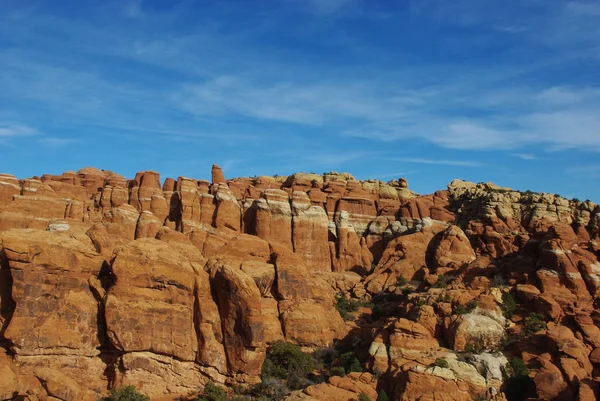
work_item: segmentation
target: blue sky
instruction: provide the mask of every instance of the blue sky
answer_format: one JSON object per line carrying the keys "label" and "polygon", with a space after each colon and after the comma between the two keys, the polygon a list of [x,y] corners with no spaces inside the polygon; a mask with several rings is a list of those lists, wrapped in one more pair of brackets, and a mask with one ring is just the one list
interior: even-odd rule
{"label": "blue sky", "polygon": [[227,176],[287,174],[294,172],[347,171],[362,179],[407,177],[411,188],[425,194],[445,187],[453,178],[494,182],[500,185],[600,201],[600,1],[576,0],[259,0],[180,1],[134,0],[43,1],[0,0],[0,171],[24,177],[94,166],[132,177],[135,172],[152,168],[165,176],[209,177],[211,163],[221,164]]}

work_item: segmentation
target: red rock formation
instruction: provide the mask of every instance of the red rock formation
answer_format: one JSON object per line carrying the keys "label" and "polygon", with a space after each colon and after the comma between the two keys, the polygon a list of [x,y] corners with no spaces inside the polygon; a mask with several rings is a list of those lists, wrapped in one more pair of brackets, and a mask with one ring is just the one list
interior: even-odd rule
{"label": "red rock formation", "polygon": [[[0,399],[61,400],[95,400],[110,387],[131,383],[153,397],[186,395],[209,380],[228,384],[257,383],[267,347],[278,340],[290,341],[312,350],[339,342],[352,346],[369,368],[385,372],[377,382],[369,373],[338,377],[291,395],[297,399],[355,399],[360,393],[376,398],[375,389],[387,389],[391,399],[504,399],[501,390],[506,357],[482,352],[472,359],[462,352],[475,346],[493,351],[508,337],[507,357],[522,357],[529,370],[530,384],[539,397],[593,398],[597,394],[600,339],[600,314],[594,309],[600,298],[600,267],[599,256],[600,209],[590,202],[569,201],[550,194],[523,194],[487,184],[451,183],[447,190],[420,197],[408,190],[406,181],[357,181],[347,173],[297,174],[287,177],[258,177],[226,180],[220,168],[213,166],[211,181],[181,177],[160,182],[158,172],[140,172],[130,181],[109,171],[87,168],[74,172],[21,180],[0,174]],[[337,312],[335,294],[341,290],[346,298],[369,298],[376,305],[351,313],[358,319],[346,323]],[[518,302],[508,321],[500,311],[508,293]],[[547,326],[530,334],[530,313],[540,312]],[[444,357],[449,367],[429,366]]]}

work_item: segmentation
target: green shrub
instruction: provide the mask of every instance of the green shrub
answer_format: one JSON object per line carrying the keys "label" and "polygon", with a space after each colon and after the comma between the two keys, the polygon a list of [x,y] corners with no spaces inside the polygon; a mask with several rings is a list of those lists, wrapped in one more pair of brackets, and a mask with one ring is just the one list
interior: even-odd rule
{"label": "green shrub", "polygon": [[101,401],[149,401],[150,399],[148,396],[141,394],[136,391],[135,387],[131,385],[127,385],[119,388],[111,389],[108,396],[101,399]]}
{"label": "green shrub", "polygon": [[307,379],[308,378],[295,373],[291,373],[286,381],[286,385],[289,389],[294,390],[298,390],[306,387],[312,383]]}
{"label": "green shrub", "polygon": [[335,366],[337,367],[332,367],[330,370],[330,375],[333,376],[340,376],[342,377],[346,375],[346,374],[345,370],[343,366]]}
{"label": "green shrub", "polygon": [[375,401],[389,401],[389,399],[387,393],[382,389],[383,390],[379,390],[377,400]]}
{"label": "green shrub", "polygon": [[539,331],[547,328],[546,322],[544,320],[544,315],[537,313],[530,313],[525,319],[525,325],[523,329],[524,336],[529,336],[534,334]]}
{"label": "green shrub", "polygon": [[363,372],[363,369],[361,364],[359,360],[353,352],[348,352],[342,355],[342,361],[344,368],[347,373],[356,372]]}
{"label": "green shrub", "polygon": [[449,368],[449,364],[448,361],[442,358],[437,358],[433,364],[432,365],[432,366],[444,368]]}
{"label": "green shrub", "polygon": [[402,276],[400,276],[397,278],[396,285],[397,287],[401,287],[407,285],[408,283],[407,279]]}
{"label": "green shrub", "polygon": [[338,295],[336,298],[336,308],[339,313],[343,319],[347,321],[353,319],[351,313],[355,312],[359,309],[360,305],[358,301],[348,299],[342,295]]}
{"label": "green shrub", "polygon": [[372,263],[371,266],[369,273],[370,274],[372,274],[375,270],[377,266],[377,264],[376,263]]}
{"label": "green shrub", "polygon": [[289,371],[283,366],[279,366],[272,360],[267,357],[264,361],[262,366],[261,377],[265,378],[270,377],[281,379],[286,379],[289,375]]}
{"label": "green shrub", "polygon": [[478,307],[479,303],[477,300],[471,300],[466,306],[464,305],[458,305],[455,309],[455,314],[458,315],[463,315],[471,312]]}
{"label": "green shrub", "polygon": [[441,294],[440,293],[436,299],[436,302],[439,303],[446,302],[446,303],[450,302],[450,297],[447,293],[443,295]]}
{"label": "green shrub", "polygon": [[262,367],[262,372],[261,376],[264,378],[274,377],[279,379],[288,380],[290,377],[295,376],[305,378],[314,368],[314,363],[313,359],[310,355],[303,352],[300,347],[292,343],[279,340],[272,345],[268,352]]}
{"label": "green shrub", "polygon": [[412,293],[413,291],[413,289],[409,287],[406,287],[402,288],[402,295],[406,296]]}
{"label": "green shrub", "polygon": [[505,350],[513,344],[519,340],[519,336],[515,334],[507,334],[502,340],[501,349],[503,349]]}
{"label": "green shrub", "polygon": [[245,389],[244,386],[240,385],[233,385],[232,388],[232,390],[235,394],[240,395],[244,394],[245,393]]}
{"label": "green shrub", "polygon": [[507,284],[506,283],[503,276],[501,274],[498,274],[494,275],[490,283],[491,287],[496,288],[503,287]]}
{"label": "green shrub", "polygon": [[344,320],[353,320],[351,313],[356,312],[361,307],[373,308],[374,306],[373,302],[368,302],[351,299],[347,299],[342,293],[336,295],[336,308],[339,313]]}
{"label": "green shrub", "polygon": [[227,396],[224,390],[209,380],[204,387],[203,393],[195,401],[227,401]]}
{"label": "green shrub", "polygon": [[455,312],[456,315],[462,315],[467,313],[468,312],[466,307],[464,305],[460,305],[456,307]]}
{"label": "green shrub", "polygon": [[314,365],[315,369],[329,369],[334,361],[339,357],[339,351],[333,348],[320,348],[315,350],[313,354]]}
{"label": "green shrub", "polygon": [[467,342],[465,346],[465,352],[478,354],[482,352],[483,351],[483,347],[481,343],[472,340],[472,341]]}
{"label": "green shrub", "polygon": [[510,361],[510,376],[513,377],[526,376],[528,375],[528,371],[527,367],[525,363],[522,358],[513,357]]}
{"label": "green shrub", "polygon": [[508,319],[510,319],[514,314],[516,312],[517,306],[515,301],[511,294],[507,292],[502,295],[502,299],[503,303],[502,302],[501,309],[502,311],[504,316]]}
{"label": "green shrub", "polygon": [[435,288],[440,288],[444,289],[447,288],[448,284],[448,281],[446,276],[444,275],[440,275],[439,274],[438,279],[436,282],[433,286]]}
{"label": "green shrub", "polygon": [[271,400],[279,399],[290,393],[289,388],[280,380],[275,378],[263,378],[262,382],[256,385],[251,389],[250,394],[254,397],[252,398],[260,400],[262,399]]}
{"label": "green shrub", "polygon": [[358,401],[372,401],[370,397],[366,394],[364,393],[360,393],[358,397]]}
{"label": "green shrub", "polygon": [[373,320],[377,320],[383,316],[383,313],[379,305],[375,305],[372,310],[372,312],[371,316]]}

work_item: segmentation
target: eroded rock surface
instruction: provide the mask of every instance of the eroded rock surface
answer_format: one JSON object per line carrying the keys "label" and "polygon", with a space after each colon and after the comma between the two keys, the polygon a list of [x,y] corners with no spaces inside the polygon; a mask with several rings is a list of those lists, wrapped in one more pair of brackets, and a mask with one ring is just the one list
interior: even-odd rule
{"label": "eroded rock surface", "polygon": [[[592,203],[455,180],[445,190],[421,197],[408,189],[407,180],[359,181],[347,173],[297,174],[285,177],[226,178],[219,166],[213,166],[209,181],[183,177],[162,181],[156,172],[145,170],[130,180],[111,172],[93,168],[20,180],[10,175],[0,175],[0,400],[94,400],[114,386],[132,384],[157,400],[187,395],[210,380],[221,384],[251,386],[260,381],[261,368],[270,345],[279,340],[294,342],[308,352],[330,347],[353,347],[362,368],[372,371],[332,377],[290,395],[289,400],[352,400],[364,394],[374,400],[382,390],[395,400],[431,400],[511,399],[511,363],[516,358],[525,364],[526,395],[543,399],[593,399],[598,396],[600,364],[600,260],[600,208]],[[341,318],[337,296],[364,305]]]}

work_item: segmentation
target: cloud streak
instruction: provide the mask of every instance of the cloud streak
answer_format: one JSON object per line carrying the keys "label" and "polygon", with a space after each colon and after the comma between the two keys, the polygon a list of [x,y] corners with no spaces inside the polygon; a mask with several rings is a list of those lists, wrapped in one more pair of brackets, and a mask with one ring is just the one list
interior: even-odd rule
{"label": "cloud streak", "polygon": [[538,157],[532,154],[524,153],[512,153],[511,156],[519,158],[523,160],[531,161],[533,160],[537,160],[538,158]]}
{"label": "cloud streak", "polygon": [[0,123],[0,138],[6,139],[13,137],[23,137],[28,136],[37,135],[38,133],[34,128],[22,125],[17,124],[5,123]]}
{"label": "cloud streak", "polygon": [[399,158],[397,159],[392,159],[395,161],[407,163],[426,164],[437,165],[459,166],[464,167],[480,167],[485,165],[480,162],[464,160],[440,160],[436,159],[414,158]]}

